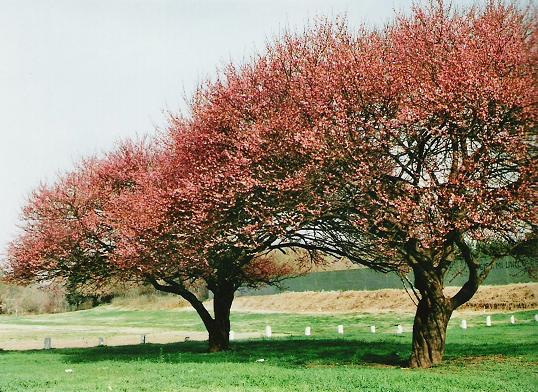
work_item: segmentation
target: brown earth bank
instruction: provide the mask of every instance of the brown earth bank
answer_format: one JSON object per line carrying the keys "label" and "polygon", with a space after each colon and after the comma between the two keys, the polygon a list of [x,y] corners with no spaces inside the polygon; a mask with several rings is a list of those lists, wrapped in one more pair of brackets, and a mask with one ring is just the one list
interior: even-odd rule
{"label": "brown earth bank", "polygon": [[[415,312],[413,293],[405,290],[391,289],[370,291],[337,291],[315,292],[287,292],[274,295],[242,297],[236,297],[231,310],[239,311],[301,313],[331,313],[366,312],[374,313],[383,312]],[[471,300],[458,309],[460,310],[479,311],[485,310],[508,311],[538,308],[538,283],[525,283],[497,286],[482,286]],[[448,287],[444,290],[446,295],[453,295],[460,289],[456,287]]]}

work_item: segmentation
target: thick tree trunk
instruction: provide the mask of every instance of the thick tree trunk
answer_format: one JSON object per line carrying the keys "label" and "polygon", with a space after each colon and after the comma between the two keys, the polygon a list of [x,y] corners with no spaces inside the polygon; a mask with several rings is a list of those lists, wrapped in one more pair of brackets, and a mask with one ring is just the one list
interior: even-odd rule
{"label": "thick tree trunk", "polygon": [[223,327],[219,327],[215,326],[214,328],[209,329],[209,352],[217,352],[224,351],[229,349],[229,328]]}
{"label": "thick tree trunk", "polygon": [[234,286],[228,283],[224,283],[217,286],[214,285],[211,290],[214,295],[213,303],[214,309],[214,314],[213,318],[201,301],[197,298],[195,294],[186,289],[182,285],[171,280],[166,280],[166,285],[159,283],[155,278],[147,277],[148,281],[157,289],[163,291],[177,294],[188,301],[197,312],[204,324],[209,334],[209,352],[217,352],[229,349],[230,315],[230,311],[234,296],[235,290]]}
{"label": "thick tree trunk", "polygon": [[[413,368],[427,368],[438,364],[442,361],[445,350],[446,340],[446,331],[453,309],[452,300],[444,296],[443,289],[444,285],[443,280],[443,273],[433,268],[427,262],[416,263],[413,267],[416,288],[420,293],[420,299],[418,303],[413,328],[412,352],[410,360],[409,366]],[[420,260],[417,256],[415,260]]]}
{"label": "thick tree trunk", "polygon": [[[434,267],[427,257],[423,257],[418,250],[415,242],[410,242],[408,249],[415,279],[415,286],[421,297],[417,306],[413,329],[412,353],[409,365],[413,367],[427,368],[439,364],[442,360],[445,352],[447,326],[453,311],[457,308],[471,299],[476,292],[480,283],[487,275],[487,271],[479,275],[479,264],[472,255],[471,249],[460,233],[454,232],[452,236],[453,242],[459,249],[468,269],[468,280],[452,298],[446,297],[443,292],[444,284],[444,276],[452,260],[446,256],[440,264]],[[452,252],[445,252],[448,256]]]}
{"label": "thick tree trunk", "polygon": [[209,335],[209,352],[215,352],[223,351],[229,349],[230,316],[230,311],[234,296],[234,289],[230,287],[225,287],[214,291],[213,308],[214,306],[214,316],[212,324],[208,329]]}
{"label": "thick tree trunk", "polygon": [[409,366],[413,368],[427,368],[438,364],[442,361],[445,350],[447,325],[452,313],[452,309],[450,304],[450,300],[444,297],[440,298],[431,298],[424,296],[420,300],[418,304],[413,327],[412,354],[410,360]]}

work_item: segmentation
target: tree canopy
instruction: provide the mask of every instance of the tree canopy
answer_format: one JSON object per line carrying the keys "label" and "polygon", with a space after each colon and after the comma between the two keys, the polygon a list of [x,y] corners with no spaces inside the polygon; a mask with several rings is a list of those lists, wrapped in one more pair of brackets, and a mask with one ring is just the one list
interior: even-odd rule
{"label": "tree canopy", "polygon": [[[384,30],[349,29],[344,20],[319,22],[301,34],[287,33],[268,46],[265,52],[241,67],[227,66],[216,80],[202,84],[193,98],[190,115],[171,115],[169,128],[152,141],[125,144],[103,158],[87,160],[53,186],[40,188],[31,198],[23,215],[23,235],[10,246],[9,258],[12,277],[29,280],[61,276],[82,281],[100,281],[127,277],[149,282],[158,289],[181,295],[195,307],[209,331],[211,350],[228,348],[229,314],[235,291],[242,285],[270,284],[302,268],[276,264],[265,255],[273,249],[304,248],[314,260],[320,252],[344,258],[380,271],[413,272],[418,303],[414,326],[411,366],[429,367],[443,360],[447,324],[453,311],[471,298],[493,264],[483,265],[476,255],[477,244],[520,241],[536,226],[537,37],[535,13],[493,0],[485,6],[453,11],[441,2],[425,7],[415,7],[412,15],[399,15]],[[448,298],[443,292],[445,275],[457,258],[464,259],[469,278],[457,294]],[[214,293],[214,313],[210,314],[191,289],[201,281]]]}

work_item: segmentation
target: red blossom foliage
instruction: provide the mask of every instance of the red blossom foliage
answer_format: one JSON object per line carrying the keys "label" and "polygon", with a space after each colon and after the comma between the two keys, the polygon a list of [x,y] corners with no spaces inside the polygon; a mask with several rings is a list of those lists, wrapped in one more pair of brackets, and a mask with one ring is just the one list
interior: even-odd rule
{"label": "red blossom foliage", "polygon": [[[34,194],[24,214],[25,232],[10,248],[12,275],[29,279],[78,274],[81,279],[129,276],[151,282],[156,288],[185,296],[198,311],[211,334],[226,347],[231,301],[238,286],[269,283],[293,272],[289,266],[274,265],[263,255],[272,248],[295,247],[332,254],[383,271],[413,271],[419,302],[415,324],[412,366],[428,366],[442,360],[446,325],[453,310],[470,299],[487,273],[474,253],[476,241],[514,240],[536,225],[536,186],[537,68],[538,38],[535,15],[493,0],[484,7],[452,12],[440,1],[425,8],[416,7],[410,16],[401,15],[384,30],[350,32],[344,21],[318,23],[302,35],[288,33],[268,47],[265,53],[240,67],[227,66],[217,80],[203,84],[195,95],[189,117],[171,116],[169,128],[151,143],[126,145],[100,160],[90,160],[51,188],[44,187]],[[469,280],[453,298],[446,298],[442,292],[444,276],[459,256],[469,269]],[[189,285],[202,279],[216,296],[214,320],[189,290]]]}

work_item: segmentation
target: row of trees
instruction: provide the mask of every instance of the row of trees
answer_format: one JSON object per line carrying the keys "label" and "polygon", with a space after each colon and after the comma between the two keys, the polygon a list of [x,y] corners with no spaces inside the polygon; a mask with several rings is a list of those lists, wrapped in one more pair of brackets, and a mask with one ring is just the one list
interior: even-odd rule
{"label": "row of trees", "polygon": [[[270,284],[301,271],[301,267],[276,263],[266,255],[273,250],[304,249],[314,262],[322,253],[344,258],[380,271],[413,272],[418,303],[413,332],[411,367],[429,367],[443,360],[447,324],[454,309],[471,299],[493,263],[484,266],[476,256],[477,244],[515,241],[535,229],[536,222],[537,31],[535,14],[493,0],[486,7],[454,12],[440,2],[425,8],[416,7],[411,16],[398,16],[386,29],[350,31],[344,21],[319,23],[302,34],[287,33],[266,48],[266,52],[240,67],[227,66],[215,81],[205,83],[194,95],[188,116],[171,115],[168,129],[149,141],[127,142],[104,157],[86,160],[52,186],[43,186],[34,192],[23,213],[23,234],[9,246],[9,277],[19,281],[63,279],[71,286],[110,284],[114,279],[144,281],[158,289],[182,296],[197,310],[209,333],[210,352],[229,348],[230,308],[238,287]],[[448,298],[443,292],[445,275],[458,256],[468,268],[468,280],[457,294]],[[201,284],[213,293],[213,312],[208,311],[194,293]]]}

